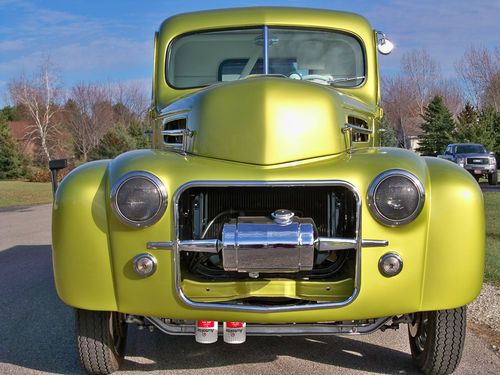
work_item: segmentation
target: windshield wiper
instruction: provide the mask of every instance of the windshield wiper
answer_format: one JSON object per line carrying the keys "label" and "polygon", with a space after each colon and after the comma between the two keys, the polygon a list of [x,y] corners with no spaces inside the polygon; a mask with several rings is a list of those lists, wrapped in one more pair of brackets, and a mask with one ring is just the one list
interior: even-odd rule
{"label": "windshield wiper", "polygon": [[355,77],[336,78],[331,79],[329,83],[330,85],[335,86],[335,84],[359,80],[363,80],[367,77],[365,76],[357,76]]}

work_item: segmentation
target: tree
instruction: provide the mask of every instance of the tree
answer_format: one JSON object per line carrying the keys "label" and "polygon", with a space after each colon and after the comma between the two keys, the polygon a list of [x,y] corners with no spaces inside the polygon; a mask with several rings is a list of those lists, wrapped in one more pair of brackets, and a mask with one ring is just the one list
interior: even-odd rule
{"label": "tree", "polygon": [[424,133],[420,138],[419,142],[420,146],[415,150],[424,155],[436,156],[438,154],[443,153],[448,144],[453,143],[454,122],[450,112],[443,103],[443,99],[439,96],[435,96],[425,109],[423,117],[424,122],[420,125]]}
{"label": "tree", "polygon": [[50,59],[49,57],[43,61],[34,77],[30,79],[23,75],[19,78],[13,80],[8,83],[8,92],[13,103],[17,106],[22,106],[27,112],[27,114],[32,122],[28,136],[30,140],[41,147],[44,161],[51,160],[52,156],[51,154],[53,149],[57,143],[57,138],[60,133],[58,128],[59,124],[56,120],[56,115],[60,110],[59,102],[63,94],[59,77]]}
{"label": "tree", "polygon": [[65,121],[68,128],[73,137],[73,141],[76,153],[81,157],[83,161],[87,161],[91,152],[97,147],[106,133],[114,125],[114,112],[109,91],[105,86],[94,84],[77,84],[71,91],[70,98],[66,103],[64,108],[65,112]]}
{"label": "tree", "polygon": [[385,147],[397,147],[398,145],[397,133],[395,129],[391,126],[390,125],[385,117],[383,117],[380,122],[379,127],[381,132],[380,139],[380,146]]}
{"label": "tree", "polygon": [[461,98],[458,88],[450,82],[442,80],[440,68],[437,62],[424,50],[413,50],[404,54],[401,59],[401,74],[382,79],[382,105],[389,124],[397,131],[398,145],[404,148],[410,148],[410,137],[421,134],[420,128],[421,118],[424,113],[426,105],[433,96],[438,95],[444,98],[445,102],[456,113],[461,109]]}
{"label": "tree", "polygon": [[474,142],[483,144],[488,150],[493,151],[497,148],[498,133],[494,132],[497,130],[500,120],[500,114],[492,107],[494,106],[489,105],[483,109],[479,115],[478,120],[477,126],[475,132]]}
{"label": "tree", "polygon": [[0,112],[0,179],[12,179],[27,176],[27,167],[28,163],[26,159],[20,151],[18,145],[12,136],[6,117]]}
{"label": "tree", "polygon": [[149,95],[148,97],[149,86],[146,88],[142,82],[119,82],[109,85],[109,88],[111,96],[115,105],[122,106],[121,109],[126,109],[126,111],[121,113],[118,110],[118,114],[123,115],[117,119],[122,123],[128,123],[131,116],[142,121],[146,117],[149,107]]}
{"label": "tree", "polygon": [[456,133],[455,136],[457,142],[466,143],[471,143],[475,142],[476,138],[475,132],[478,125],[479,116],[477,112],[473,106],[468,102],[467,102],[463,110],[458,114],[457,119]]}
{"label": "tree", "polygon": [[119,125],[109,129],[103,137],[98,145],[89,156],[91,160],[106,159],[111,159],[122,153],[136,148],[136,143],[134,139],[123,125]]}
{"label": "tree", "polygon": [[382,80],[382,105],[384,109],[385,117],[388,122],[397,132],[398,146],[409,149],[408,134],[417,131],[417,123],[413,120],[418,116],[415,107],[414,91],[411,89],[409,81],[404,76],[400,75],[395,77],[386,78]]}
{"label": "tree", "polygon": [[21,114],[22,110],[23,109],[17,106],[14,107],[10,106],[5,106],[1,111],[5,117],[6,121],[17,121],[21,120],[22,116]]}
{"label": "tree", "polygon": [[425,50],[421,49],[422,50],[413,50],[404,54],[401,60],[401,69],[405,77],[409,82],[410,89],[412,90],[412,95],[420,115],[424,114],[426,104],[441,79],[441,74],[439,65]]}
{"label": "tree", "polygon": [[469,100],[478,108],[483,108],[491,104],[496,111],[500,110],[500,50],[498,47],[494,53],[485,48],[471,46],[465,52],[463,56],[455,65],[456,71],[464,82]]}

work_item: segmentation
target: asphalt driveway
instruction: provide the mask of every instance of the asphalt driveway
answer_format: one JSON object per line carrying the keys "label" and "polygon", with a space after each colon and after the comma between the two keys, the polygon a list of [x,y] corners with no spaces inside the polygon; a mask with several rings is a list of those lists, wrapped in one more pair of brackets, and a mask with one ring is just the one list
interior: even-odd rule
{"label": "asphalt driveway", "polygon": [[[332,337],[290,338],[249,337],[246,344],[230,346],[221,342],[211,345],[196,344],[193,337],[170,337],[157,332],[140,331],[130,326],[126,360],[119,374],[288,374],[418,374],[411,362],[405,329],[357,337],[337,336]],[[73,342],[73,310],[59,301],[54,289],[51,266],[50,231],[50,205],[4,210],[0,212],[0,265],[3,269],[0,276],[0,374],[81,374]],[[468,332],[463,358],[457,374],[500,374],[500,358],[495,354],[472,332]]]}

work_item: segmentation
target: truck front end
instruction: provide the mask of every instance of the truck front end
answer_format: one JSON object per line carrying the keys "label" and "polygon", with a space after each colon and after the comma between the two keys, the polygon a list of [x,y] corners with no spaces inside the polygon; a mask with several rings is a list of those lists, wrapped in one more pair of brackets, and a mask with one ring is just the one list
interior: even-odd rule
{"label": "truck front end", "polygon": [[[413,357],[424,373],[452,372],[459,360],[436,363],[433,359],[443,353],[437,338],[442,319],[450,321],[453,355],[462,350],[465,317],[463,306],[478,296],[482,281],[484,250],[484,220],[481,192],[471,175],[455,165],[435,158],[421,158],[406,150],[375,147],[379,144],[378,123],[380,119],[377,44],[387,42],[361,17],[347,13],[287,8],[250,8],[186,14],[171,18],[162,25],[155,39],[155,66],[153,82],[153,113],[156,119],[152,149],[132,151],[112,160],[89,163],[68,174],[56,192],[53,219],[54,270],[57,290],[62,300],[77,309],[77,338],[81,354],[96,349],[104,355],[99,359],[81,355],[83,367],[92,374],[119,368],[128,323],[155,327],[166,333],[195,335],[201,343],[217,340],[216,327],[220,323],[230,342],[243,342],[246,335],[291,335],[360,334],[408,323]],[[97,333],[91,348],[82,337]]]}

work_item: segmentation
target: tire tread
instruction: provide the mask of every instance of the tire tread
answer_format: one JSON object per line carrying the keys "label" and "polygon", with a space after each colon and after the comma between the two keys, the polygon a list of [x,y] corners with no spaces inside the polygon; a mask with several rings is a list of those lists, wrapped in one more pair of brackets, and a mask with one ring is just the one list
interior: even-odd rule
{"label": "tire tread", "polygon": [[77,309],[75,319],[76,341],[80,362],[83,368],[87,373],[99,375],[110,374],[118,369],[123,356],[115,350],[112,336],[109,331],[109,321],[112,313],[99,311],[90,311]]}
{"label": "tire tread", "polygon": [[431,375],[444,375],[453,373],[460,362],[465,339],[466,327],[466,311],[464,306],[456,309],[435,311],[429,313],[429,324],[431,328],[429,331],[425,350],[417,354],[412,351],[414,358],[424,374]]}

